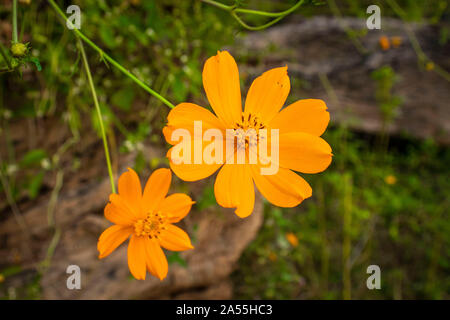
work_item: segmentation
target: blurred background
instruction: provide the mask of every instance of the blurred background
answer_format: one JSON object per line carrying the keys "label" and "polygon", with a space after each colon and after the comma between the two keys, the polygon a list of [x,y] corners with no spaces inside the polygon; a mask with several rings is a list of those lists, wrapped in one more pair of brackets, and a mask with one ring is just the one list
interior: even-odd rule
{"label": "blurred background", "polygon": [[[229,50],[239,65],[243,96],[254,78],[269,68],[288,65],[292,89],[286,105],[301,98],[325,99],[332,118],[324,137],[333,148],[333,164],[322,174],[302,175],[313,187],[313,196],[294,209],[277,208],[258,197],[253,216],[243,220],[216,204],[213,191],[214,176],[197,183],[185,183],[176,178],[171,192],[188,192],[197,203],[182,226],[193,239],[195,250],[181,253],[167,253],[170,265],[168,277],[162,282],[153,278],[138,282],[129,275],[124,244],[106,260],[97,260],[97,237],[110,224],[102,217],[110,189],[95,109],[75,37],[46,1],[19,1],[18,21],[20,42],[29,43],[29,57],[11,72],[3,57],[0,61],[0,298],[4,299],[156,299],[160,298],[227,299],[448,299],[450,290],[450,227],[449,218],[450,168],[450,7],[446,0],[389,0],[383,1],[307,0],[294,12],[272,26],[254,32],[245,28],[228,12],[200,0],[56,1],[63,11],[71,4],[80,5],[82,17],[81,31],[131,72],[174,104],[187,101],[208,107],[200,78],[204,61],[219,50]],[[101,106],[116,177],[130,166],[136,169],[144,183],[153,169],[167,166],[166,145],[161,134],[169,109],[118,71],[91,48],[85,45]],[[296,0],[221,1],[226,5],[280,13],[296,4]],[[11,40],[12,1],[0,0],[0,42],[8,57]],[[82,290],[66,289],[67,267],[74,264],[81,267]],[[381,8],[381,30],[368,30],[366,8],[373,3]],[[379,265],[381,272],[381,290],[369,290],[366,285],[368,265]],[[262,26],[271,19],[257,15],[238,14],[250,26]]]}

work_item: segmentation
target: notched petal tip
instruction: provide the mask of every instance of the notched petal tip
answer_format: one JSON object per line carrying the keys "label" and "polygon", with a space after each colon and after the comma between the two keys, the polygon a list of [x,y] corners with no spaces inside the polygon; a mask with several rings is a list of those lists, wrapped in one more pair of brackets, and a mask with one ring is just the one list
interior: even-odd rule
{"label": "notched petal tip", "polygon": [[130,272],[130,273],[136,280],[141,281],[145,280],[146,278],[146,274],[144,274],[144,275],[140,277],[141,276],[137,276],[133,274]]}
{"label": "notched petal tip", "polygon": [[249,217],[253,212],[254,211],[247,212],[249,211],[241,210],[238,206],[234,212],[239,218],[243,219]]}
{"label": "notched petal tip", "polygon": [[157,278],[161,281],[163,281],[167,276],[167,274],[163,276],[161,275],[157,275]]}

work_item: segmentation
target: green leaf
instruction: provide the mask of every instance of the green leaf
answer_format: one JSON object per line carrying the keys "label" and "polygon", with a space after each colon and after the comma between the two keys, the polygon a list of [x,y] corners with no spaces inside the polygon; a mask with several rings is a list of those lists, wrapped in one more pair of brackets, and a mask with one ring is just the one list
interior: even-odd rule
{"label": "green leaf", "polygon": [[186,85],[181,77],[176,76],[174,82],[172,86],[172,90],[176,101],[185,101],[187,97],[188,91],[188,89]]}
{"label": "green leaf", "polygon": [[5,277],[9,277],[17,274],[21,272],[22,272],[22,267],[18,265],[15,265],[7,267],[6,268],[0,271],[1,274]]}
{"label": "green leaf", "polygon": [[183,267],[187,267],[187,263],[186,263],[185,259],[180,256],[179,252],[172,252],[171,254],[167,256],[167,258],[169,265],[173,265],[171,264],[176,263]]}
{"label": "green leaf", "polygon": [[34,57],[30,57],[32,58],[29,58],[29,61],[33,63],[36,67],[39,72],[42,70],[42,67],[38,59]]}
{"label": "green leaf", "polygon": [[201,210],[214,206],[216,203],[216,201],[214,193],[214,188],[213,186],[209,186],[204,189],[202,194],[198,201],[197,206],[198,209]]}
{"label": "green leaf", "polygon": [[41,149],[34,149],[25,154],[23,158],[21,159],[20,164],[21,167],[28,167],[34,165],[40,164],[41,161],[48,156],[45,150]]}
{"label": "green leaf", "polygon": [[135,95],[134,90],[125,88],[115,92],[112,96],[111,100],[112,104],[116,106],[125,111],[129,111],[134,100]]}
{"label": "green leaf", "polygon": [[102,24],[100,27],[100,36],[102,40],[109,48],[113,48],[117,46],[116,39],[115,41],[115,36],[110,25],[106,24]]}
{"label": "green leaf", "polygon": [[41,187],[44,176],[44,172],[42,171],[35,175],[34,175],[29,183],[28,188],[29,197],[32,199],[34,199],[36,198]]}

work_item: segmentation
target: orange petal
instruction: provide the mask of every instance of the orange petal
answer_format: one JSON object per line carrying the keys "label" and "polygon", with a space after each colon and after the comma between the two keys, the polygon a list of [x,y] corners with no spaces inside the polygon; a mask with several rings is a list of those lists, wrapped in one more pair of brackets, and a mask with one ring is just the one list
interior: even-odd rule
{"label": "orange petal", "polygon": [[135,209],[136,213],[140,213],[142,210],[141,208],[142,192],[140,180],[138,176],[134,170],[128,167],[128,171],[123,173],[120,177],[118,183],[118,192],[121,197],[126,201],[129,206]]}
{"label": "orange petal", "polygon": [[195,203],[188,195],[180,193],[176,193],[169,196],[162,201],[158,209],[159,210],[168,217],[170,223],[174,223],[178,222],[182,219],[190,212],[191,206]]}
{"label": "orange petal", "polygon": [[224,130],[224,127],[220,120],[212,113],[207,109],[192,103],[182,103],[173,108],[169,113],[167,126],[163,129],[163,133],[167,142],[173,145],[179,141],[174,141],[172,138],[173,131],[179,128],[183,128],[188,130],[191,134],[191,137],[194,137],[194,121],[201,121],[203,131],[213,128],[221,130]]}
{"label": "orange petal", "polygon": [[170,169],[165,168],[161,168],[154,171],[149,178],[144,189],[142,200],[142,206],[145,213],[150,212],[157,208],[164,199],[170,187],[171,181],[171,173]]}
{"label": "orange petal", "polygon": [[125,198],[121,196],[118,194],[110,194],[109,199],[112,205],[119,211],[123,213],[123,215],[129,216],[131,220],[135,220],[143,217],[140,209],[135,205],[132,204],[134,203],[130,203],[124,199]]}
{"label": "orange petal", "polygon": [[[185,181],[195,181],[203,179],[211,175],[219,169],[223,164],[205,164],[204,162],[199,164],[193,164],[195,163],[187,164],[183,163],[177,164],[172,161],[171,153],[174,147],[167,152],[167,156],[169,160],[170,167],[175,174],[181,179]],[[193,140],[191,144],[193,145]],[[192,155],[193,160],[193,152]]]}
{"label": "orange petal", "polygon": [[277,114],[284,104],[289,93],[290,89],[290,81],[287,72],[287,67],[282,67],[278,68],[275,68],[265,72],[260,76],[254,80],[248,92],[245,104],[244,118],[247,118],[249,114],[256,115],[262,123],[267,124]]}
{"label": "orange petal", "polygon": [[290,169],[304,173],[316,173],[324,171],[330,164],[332,160],[331,148],[325,140],[319,137],[310,134],[298,132],[291,133],[281,134],[279,138],[279,162],[281,167]]}
{"label": "orange petal", "polygon": [[234,59],[227,51],[219,51],[218,54],[208,59],[205,63],[202,76],[205,92],[213,110],[220,120],[228,127],[234,126],[235,122],[241,117],[242,111],[242,107],[239,76],[238,68]]}
{"label": "orange petal", "polygon": [[134,216],[129,214],[127,210],[122,210],[118,207],[111,203],[108,203],[105,208],[104,211],[105,218],[107,219],[113,223],[119,225],[123,225],[125,226],[133,224],[133,218]]}
{"label": "orange petal", "polygon": [[164,253],[156,239],[150,239],[147,237],[145,237],[146,259],[147,270],[152,274],[162,280],[167,276],[168,270],[168,263]]}
{"label": "orange petal", "polygon": [[133,231],[132,227],[127,226],[113,225],[105,230],[100,236],[97,244],[97,248],[99,252],[99,258],[101,259],[107,256],[117,248],[121,244],[126,240],[127,240],[130,235]]}
{"label": "orange petal", "polygon": [[256,186],[263,196],[271,203],[277,206],[284,207],[293,207],[298,205],[305,199],[312,195],[312,190],[308,183],[301,177],[289,169],[279,168],[278,174],[272,175],[261,175],[260,171],[258,166],[252,166],[252,175],[255,182]]}
{"label": "orange petal", "polygon": [[147,260],[146,255],[146,240],[145,242],[146,237],[138,236],[133,234],[130,240],[128,248],[128,263],[129,269],[132,275],[138,280],[145,280],[146,276],[146,264]]}
{"label": "orange petal", "polygon": [[252,213],[254,207],[255,195],[253,182],[250,169],[248,165],[232,164],[226,164],[219,172],[216,179],[214,187],[215,196],[218,203],[220,206],[228,208],[236,208],[235,212],[239,217],[244,218],[248,216]]}
{"label": "orange petal", "polygon": [[327,128],[330,118],[325,102],[319,99],[306,99],[302,100],[299,100],[283,109],[273,118],[268,127],[275,129],[279,129],[280,134],[292,132],[305,132],[317,136],[321,136]]}
{"label": "orange petal", "polygon": [[191,243],[190,239],[187,233],[178,227],[171,224],[169,224],[166,230],[162,231],[160,237],[160,245],[166,249],[173,251],[182,251],[192,249],[194,248]]}

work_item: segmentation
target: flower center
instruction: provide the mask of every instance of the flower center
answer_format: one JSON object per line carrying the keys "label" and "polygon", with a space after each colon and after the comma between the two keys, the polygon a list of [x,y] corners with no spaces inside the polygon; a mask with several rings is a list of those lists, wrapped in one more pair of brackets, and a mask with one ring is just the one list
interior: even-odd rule
{"label": "flower center", "polygon": [[141,219],[135,222],[134,227],[134,231],[137,236],[148,236],[151,238],[155,237],[156,239],[160,235],[161,231],[167,229],[166,225],[167,223],[165,215],[158,211],[153,213],[148,213],[146,219]]}
{"label": "flower center", "polygon": [[259,130],[267,128],[260,120],[256,115],[249,114],[245,116],[243,112],[240,121],[235,123],[234,134],[234,139],[235,137],[237,142],[236,146],[238,149],[246,149],[250,146],[257,146],[259,140],[263,139],[266,137],[260,134]]}
{"label": "flower center", "polygon": [[261,129],[265,129],[266,127],[257,116],[250,113],[247,116],[242,113],[241,118],[241,120],[235,123],[235,129],[241,129],[245,130],[250,129],[255,129],[257,132]]}

